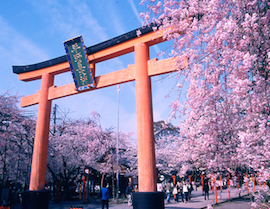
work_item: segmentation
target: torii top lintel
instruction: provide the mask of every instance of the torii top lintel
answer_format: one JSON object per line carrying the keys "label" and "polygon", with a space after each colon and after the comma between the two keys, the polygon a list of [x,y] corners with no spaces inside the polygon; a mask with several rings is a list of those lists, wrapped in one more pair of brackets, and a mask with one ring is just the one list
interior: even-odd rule
{"label": "torii top lintel", "polygon": [[[110,59],[119,56],[129,53],[134,51],[134,43],[140,42],[145,43],[149,46],[159,43],[163,41],[163,31],[154,32],[151,26],[137,29],[103,42],[89,47],[86,49],[88,57],[89,63],[96,63]],[[40,79],[43,72],[44,71],[55,75],[60,73],[69,71],[69,66],[66,55],[64,55],[53,59],[38,63],[30,65],[22,66],[13,66],[13,72],[19,75],[19,80],[25,81],[29,81],[33,80]],[[141,33],[140,37],[137,36],[137,30]]]}
{"label": "torii top lintel", "polygon": [[[153,31],[153,25],[151,26],[137,29],[122,35],[96,45],[86,48],[89,64],[95,69],[95,63],[101,62],[109,59],[129,53],[134,51],[134,47],[136,43],[144,43],[150,46],[166,41],[163,39],[164,31]],[[69,71],[70,67],[66,57],[66,55],[36,64],[22,66],[13,66],[13,72],[19,75],[19,80],[26,81],[39,80],[44,73],[55,75]],[[110,73],[95,77],[96,83],[96,89],[118,84],[134,80],[134,65],[129,65],[128,68]],[[170,57],[169,59],[158,61],[156,59],[148,61],[148,72],[149,76],[158,75],[175,71],[174,61]],[[64,97],[82,92],[76,91],[74,83],[73,83],[58,87],[54,86],[50,87],[49,92],[48,99],[51,100]],[[25,107],[40,103],[39,102],[39,90],[37,93],[29,96],[23,97],[21,100],[21,106]],[[136,36],[138,31],[140,31],[140,37]],[[86,91],[93,90],[94,89],[90,89]]]}

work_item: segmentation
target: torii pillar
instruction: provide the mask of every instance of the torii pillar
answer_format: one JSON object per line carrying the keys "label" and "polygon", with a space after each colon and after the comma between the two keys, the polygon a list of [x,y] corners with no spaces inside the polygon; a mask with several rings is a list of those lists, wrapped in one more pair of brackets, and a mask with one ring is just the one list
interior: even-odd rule
{"label": "torii pillar", "polygon": [[44,189],[45,185],[46,172],[47,162],[48,143],[49,131],[50,121],[51,107],[51,103],[48,99],[49,88],[53,85],[54,76],[45,72],[42,76],[41,85],[40,97],[38,111],[37,121],[36,126],[35,141],[33,151],[32,161],[32,165],[30,181],[29,190],[32,191],[36,191]]}
{"label": "torii pillar", "polygon": [[144,43],[136,43],[135,46],[135,72],[136,94],[137,127],[137,136],[138,158],[138,172],[139,188],[139,192],[133,194],[133,208],[140,209],[146,209],[153,208],[157,209],[164,208],[164,202],[163,193],[156,192],[157,178],[156,164],[155,157],[155,143],[153,129],[153,117],[152,102],[151,83],[151,79],[148,74],[149,47]]}
{"label": "torii pillar", "polygon": [[149,60],[149,47],[153,45],[164,41],[163,36],[164,31],[157,33],[150,28],[140,28],[142,33],[140,37],[137,37],[137,30],[132,31],[123,35],[88,48],[87,57],[92,69],[96,69],[94,64],[135,51],[135,65],[128,65],[128,68],[95,77],[96,87],[83,91],[77,91],[74,83],[69,84],[58,87],[53,85],[54,76],[66,72],[71,71],[66,56],[60,57],[40,63],[26,66],[13,66],[13,72],[19,75],[19,79],[23,81],[29,81],[41,79],[41,89],[35,94],[21,98],[21,107],[25,107],[37,104],[39,104],[33,155],[31,173],[29,192],[24,194],[23,209],[29,209],[31,208],[48,209],[48,193],[44,191],[46,171],[48,146],[48,140],[51,105],[52,100],[85,92],[131,81],[135,81],[136,89],[137,134],[138,148],[138,166],[139,192],[134,193],[133,200],[133,209],[164,209],[164,202],[163,193],[156,192],[157,175],[155,157],[155,145],[153,129],[153,117],[151,87],[151,76],[159,75],[176,71],[173,58],[158,61],[157,59]]}
{"label": "torii pillar", "polygon": [[48,100],[49,88],[53,86],[54,79],[54,75],[47,73],[43,73],[41,79],[41,83],[39,103],[35,135],[35,139],[34,143],[32,161],[31,172],[29,190],[28,192],[23,193],[23,203],[22,208],[25,209],[37,208],[42,209],[47,209],[49,206],[49,191],[45,191],[46,173],[47,163],[48,143],[50,122],[51,108],[52,101]]}
{"label": "torii pillar", "polygon": [[149,48],[146,44],[142,43],[135,44],[135,72],[136,94],[137,130],[138,161],[139,190],[141,192],[152,192],[156,191],[156,172],[155,149],[155,145],[153,129],[153,117],[152,104],[151,81],[148,75],[148,68],[147,63],[149,59]]}

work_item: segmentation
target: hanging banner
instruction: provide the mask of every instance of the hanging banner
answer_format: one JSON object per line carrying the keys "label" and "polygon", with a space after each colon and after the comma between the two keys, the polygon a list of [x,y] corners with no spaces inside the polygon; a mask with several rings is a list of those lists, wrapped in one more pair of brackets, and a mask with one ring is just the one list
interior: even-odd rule
{"label": "hanging banner", "polygon": [[95,83],[93,73],[91,69],[90,68],[87,58],[87,56],[82,36],[79,36],[72,39],[68,40],[64,42],[64,46],[66,51],[67,58],[69,63],[75,85],[78,91],[82,91],[91,88],[95,88]]}

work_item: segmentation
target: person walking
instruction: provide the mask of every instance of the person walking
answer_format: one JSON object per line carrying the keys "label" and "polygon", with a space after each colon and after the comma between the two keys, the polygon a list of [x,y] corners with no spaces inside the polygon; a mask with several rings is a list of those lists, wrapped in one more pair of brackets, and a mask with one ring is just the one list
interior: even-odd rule
{"label": "person walking", "polygon": [[188,185],[189,196],[189,200],[190,200],[192,195],[191,194],[194,189],[193,190],[193,186],[191,182],[189,182]]}
{"label": "person walking", "polygon": [[183,201],[184,203],[184,199],[183,186],[183,182],[182,181],[177,184],[179,184],[178,187],[178,194],[182,195],[181,196],[182,203]]}
{"label": "person walking", "polygon": [[129,182],[127,187],[126,188],[126,196],[128,199],[128,206],[132,206],[132,194],[133,190],[131,182]]}
{"label": "person walking", "polygon": [[204,187],[203,188],[205,201],[207,196],[208,200],[209,200],[209,186],[208,181],[206,178],[204,181]]}
{"label": "person walking", "polygon": [[178,202],[178,183],[177,183],[173,185],[173,189],[172,194],[173,192],[175,202]]}
{"label": "person walking", "polygon": [[183,186],[183,190],[185,197],[185,203],[189,202],[189,196],[188,183],[186,182],[184,182]]}
{"label": "person walking", "polygon": [[106,208],[109,209],[109,203],[110,197],[109,188],[108,190],[109,185],[105,186],[106,184],[104,183],[103,187],[101,189],[102,207],[102,209],[104,209],[105,204],[106,206]]}
{"label": "person walking", "polygon": [[170,203],[171,194],[172,186],[171,188],[171,183],[168,179],[167,182],[165,185],[165,189],[167,197],[166,199],[167,203]]}

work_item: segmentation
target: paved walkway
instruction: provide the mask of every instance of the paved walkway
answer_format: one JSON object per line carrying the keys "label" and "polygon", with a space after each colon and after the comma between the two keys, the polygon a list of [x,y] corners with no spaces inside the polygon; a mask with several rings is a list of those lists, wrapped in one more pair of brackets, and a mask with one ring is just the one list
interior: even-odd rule
{"label": "paved walkway", "polygon": [[[202,191],[192,191],[192,197],[189,203],[177,202],[173,200],[169,204],[165,203],[165,209],[193,209],[198,208],[196,209],[206,208],[208,204],[213,205],[213,208],[222,209],[228,209],[232,208],[243,209],[251,209],[250,202],[250,198],[247,194],[247,190],[242,193],[240,199],[236,188],[232,188],[230,193],[231,201],[228,200],[228,193],[227,189],[222,191],[218,190],[218,204],[215,204],[215,198],[214,194],[210,190],[209,200],[204,200],[204,196],[202,195]],[[70,202],[50,203],[49,208],[52,209],[70,209],[70,206],[83,206],[83,209],[97,209],[101,208],[101,204],[96,203],[82,204],[82,202],[72,202],[68,201]],[[109,208],[116,209],[133,209],[125,203],[118,204],[110,202]]]}

